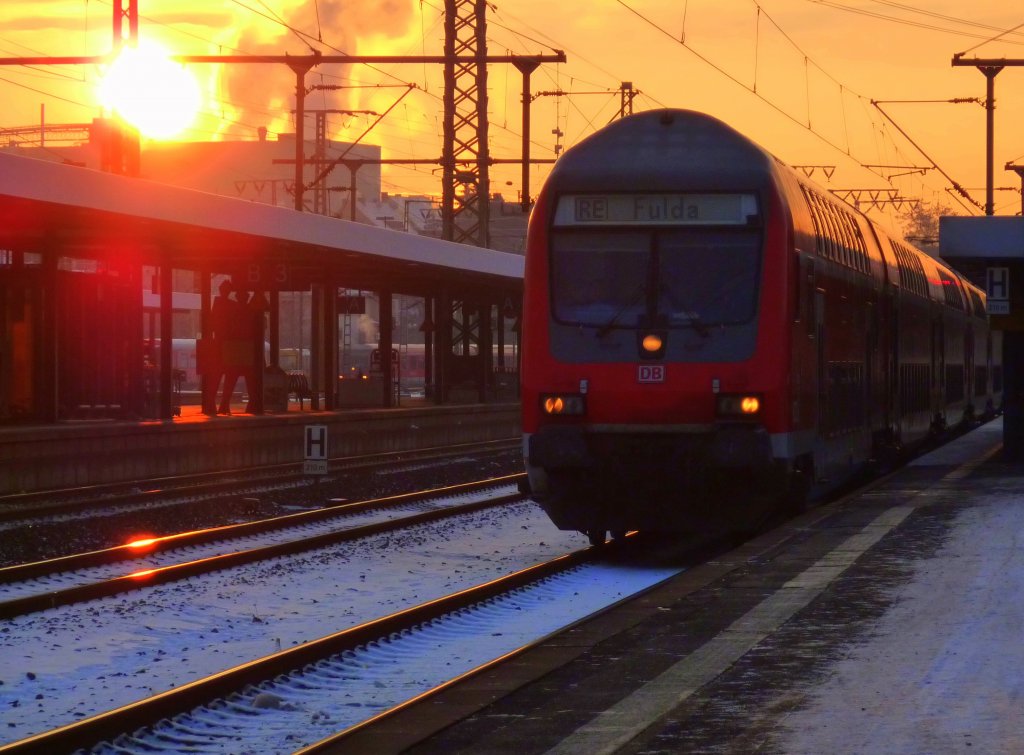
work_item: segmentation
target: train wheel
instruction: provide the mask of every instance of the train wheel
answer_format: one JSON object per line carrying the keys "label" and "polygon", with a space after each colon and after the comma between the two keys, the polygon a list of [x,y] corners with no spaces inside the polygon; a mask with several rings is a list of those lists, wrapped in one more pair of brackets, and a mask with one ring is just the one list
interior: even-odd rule
{"label": "train wheel", "polygon": [[605,545],[606,541],[606,530],[588,530],[586,534],[591,545],[595,547],[601,547]]}

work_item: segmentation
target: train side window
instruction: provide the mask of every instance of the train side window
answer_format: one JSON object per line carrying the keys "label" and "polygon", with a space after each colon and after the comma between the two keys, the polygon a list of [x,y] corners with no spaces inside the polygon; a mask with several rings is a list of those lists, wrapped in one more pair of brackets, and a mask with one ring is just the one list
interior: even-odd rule
{"label": "train side window", "polygon": [[844,211],[841,214],[840,219],[843,229],[850,258],[851,267],[856,270],[861,271],[861,265],[854,230],[854,222],[848,213]]}
{"label": "train side window", "polygon": [[825,256],[824,239],[824,233],[821,220],[817,196],[802,186],[805,198],[807,202],[815,234],[816,246],[816,251],[819,256]]}
{"label": "train side window", "polygon": [[824,252],[823,256],[832,260],[836,259],[834,244],[832,238],[832,230],[828,215],[826,203],[819,197],[815,196],[819,216],[821,223],[821,235]]}
{"label": "train side window", "polygon": [[834,261],[841,262],[841,250],[837,236],[831,204],[823,200],[822,204],[824,212],[824,216],[831,248],[831,257]]}
{"label": "train side window", "polygon": [[870,263],[867,251],[867,246],[866,241],[859,224],[855,218],[851,217],[852,228],[862,267],[862,272],[866,273],[870,273]]}
{"label": "train side window", "polygon": [[846,246],[843,236],[838,212],[833,204],[830,201],[827,205],[829,218],[837,250],[837,257],[841,264],[848,267],[849,263]]}
{"label": "train side window", "polygon": [[824,256],[829,259],[836,260],[836,252],[832,237],[832,230],[830,220],[828,216],[827,206],[825,202],[818,198],[818,206],[822,224],[822,233],[824,246],[826,251]]}
{"label": "train side window", "polygon": [[848,246],[850,250],[852,266],[857,270],[861,272],[867,272],[867,268],[865,259],[863,246],[859,237],[858,228],[855,219],[848,213],[844,211],[842,215],[842,219],[844,228],[848,242]]}
{"label": "train side window", "polygon": [[846,260],[845,249],[841,239],[841,235],[838,226],[835,207],[829,202],[825,202],[826,215],[833,246],[833,259],[847,267],[849,262]]}

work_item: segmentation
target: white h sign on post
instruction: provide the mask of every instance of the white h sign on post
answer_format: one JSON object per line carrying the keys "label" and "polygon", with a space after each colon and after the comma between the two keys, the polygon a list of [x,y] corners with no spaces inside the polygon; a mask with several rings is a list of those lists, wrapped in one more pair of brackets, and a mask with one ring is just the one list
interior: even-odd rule
{"label": "white h sign on post", "polygon": [[304,430],[304,457],[303,474],[309,474],[324,475],[328,473],[328,463],[327,459],[328,445],[328,429],[326,425],[305,425]]}
{"label": "white h sign on post", "polygon": [[986,272],[987,310],[990,315],[1006,315],[1010,314],[1009,267],[987,267]]}

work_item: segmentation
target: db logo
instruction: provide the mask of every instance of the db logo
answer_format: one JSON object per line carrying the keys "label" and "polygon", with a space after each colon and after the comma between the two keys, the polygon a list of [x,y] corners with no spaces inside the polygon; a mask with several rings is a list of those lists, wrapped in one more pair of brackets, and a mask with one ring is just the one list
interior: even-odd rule
{"label": "db logo", "polygon": [[664,382],[665,378],[665,365],[638,365],[638,382],[643,383],[657,383]]}

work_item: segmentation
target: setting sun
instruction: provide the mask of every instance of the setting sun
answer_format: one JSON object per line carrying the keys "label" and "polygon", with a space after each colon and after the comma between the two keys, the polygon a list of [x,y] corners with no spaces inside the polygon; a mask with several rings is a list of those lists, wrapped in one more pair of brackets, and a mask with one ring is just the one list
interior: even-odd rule
{"label": "setting sun", "polygon": [[100,101],[106,107],[114,111],[146,137],[160,139],[176,136],[193,122],[201,103],[199,86],[188,70],[172,61],[165,51],[149,43],[138,48],[125,47],[106,72],[99,86]]}

